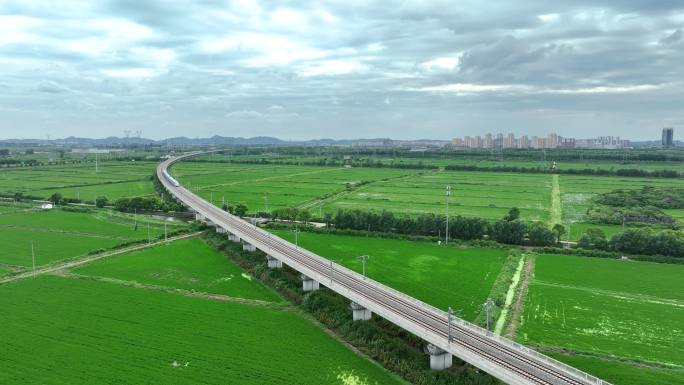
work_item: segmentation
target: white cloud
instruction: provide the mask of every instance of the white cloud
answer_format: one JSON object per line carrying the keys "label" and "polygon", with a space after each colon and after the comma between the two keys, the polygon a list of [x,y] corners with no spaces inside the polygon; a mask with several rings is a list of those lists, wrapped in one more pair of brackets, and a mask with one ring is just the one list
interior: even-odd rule
{"label": "white cloud", "polygon": [[298,71],[299,75],[305,77],[324,76],[347,75],[345,74],[357,73],[366,71],[369,67],[366,65],[356,61],[342,60],[327,60],[305,66],[305,67]]}
{"label": "white cloud", "polygon": [[157,69],[151,68],[130,68],[126,69],[104,69],[100,71],[104,75],[115,78],[126,78],[130,79],[141,78],[151,78],[156,77],[162,74],[163,72]]}
{"label": "white cloud", "polygon": [[434,59],[424,62],[420,64],[420,68],[426,71],[433,72],[441,72],[445,71],[449,72],[457,69],[459,64],[459,57],[439,57]]}
{"label": "white cloud", "polygon": [[556,13],[548,13],[550,14],[546,14],[538,15],[537,18],[542,21],[547,23],[556,21],[559,19],[560,15]]}
{"label": "white cloud", "polygon": [[279,9],[270,14],[270,19],[271,25],[272,25],[290,28],[298,28],[305,25],[307,23],[307,19],[306,15],[301,12],[290,9]]}

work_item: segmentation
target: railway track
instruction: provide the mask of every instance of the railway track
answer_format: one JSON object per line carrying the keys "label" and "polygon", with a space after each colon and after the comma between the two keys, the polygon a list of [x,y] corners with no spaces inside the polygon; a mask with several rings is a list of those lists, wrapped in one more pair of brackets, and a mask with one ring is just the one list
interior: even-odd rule
{"label": "railway track", "polygon": [[168,167],[179,160],[200,154],[193,153],[161,162],[156,174],[168,190],[185,205],[214,223],[276,258],[343,295],[426,340],[431,343],[504,381],[512,384],[567,385],[611,385],[606,382],[462,320],[457,318],[449,325],[446,312],[440,310],[379,283],[284,240],[221,210],[181,186],[168,172]]}

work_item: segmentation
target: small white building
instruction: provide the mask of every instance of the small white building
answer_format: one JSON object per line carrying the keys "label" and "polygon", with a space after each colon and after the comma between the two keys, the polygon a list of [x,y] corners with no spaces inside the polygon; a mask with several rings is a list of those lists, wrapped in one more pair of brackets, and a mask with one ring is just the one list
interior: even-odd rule
{"label": "small white building", "polygon": [[41,209],[47,210],[52,209],[53,209],[53,204],[51,203],[42,203],[41,205]]}

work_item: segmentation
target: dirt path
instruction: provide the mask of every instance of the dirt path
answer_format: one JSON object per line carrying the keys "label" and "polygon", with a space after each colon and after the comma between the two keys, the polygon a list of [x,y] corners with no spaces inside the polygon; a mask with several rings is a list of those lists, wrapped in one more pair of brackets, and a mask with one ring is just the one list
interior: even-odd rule
{"label": "dirt path", "polygon": [[560,186],[558,173],[551,176],[552,178],[551,202],[550,213],[550,217],[549,219],[550,225],[561,224],[562,222],[562,208]]}
{"label": "dirt path", "polygon": [[62,263],[48,266],[36,269],[35,274],[31,271],[27,271],[23,273],[4,278],[0,278],[0,284],[3,284],[15,281],[21,279],[29,278],[34,276],[53,273],[60,270],[63,270],[79,266],[104,258],[128,253],[141,250],[177,240],[195,237],[201,234],[201,232],[194,232],[196,233],[185,234],[170,238],[166,241],[160,241],[152,243],[148,243],[111,251],[108,251],[98,254],[87,256],[83,258]]}
{"label": "dirt path", "polygon": [[160,291],[172,293],[190,297],[201,298],[209,300],[236,303],[245,305],[265,307],[282,310],[293,310],[294,306],[285,302],[273,302],[235,297],[226,295],[209,293],[157,285],[140,283],[138,282],[118,279],[106,277],[83,275],[64,270],[59,270],[52,273],[52,274],[74,279],[92,280],[111,283],[147,290]]}
{"label": "dirt path", "polygon": [[516,289],[520,280],[521,275],[526,258],[526,254],[521,254],[517,269],[512,278],[511,283],[508,290],[505,298],[505,302],[503,308],[500,313],[499,317],[495,325],[494,333],[500,335],[503,329],[508,314],[515,295]]}
{"label": "dirt path", "polygon": [[510,322],[506,328],[504,335],[505,337],[513,339],[521,322],[525,296],[529,285],[533,277],[535,261],[534,256],[528,256],[524,271],[524,276],[519,286],[517,296],[511,310]]}

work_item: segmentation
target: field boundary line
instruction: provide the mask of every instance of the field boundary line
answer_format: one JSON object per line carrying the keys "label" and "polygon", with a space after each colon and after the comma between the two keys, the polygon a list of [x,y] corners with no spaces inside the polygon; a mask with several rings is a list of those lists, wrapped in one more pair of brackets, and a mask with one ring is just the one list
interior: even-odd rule
{"label": "field boundary line", "polygon": [[132,238],[116,236],[109,236],[97,234],[83,232],[62,230],[45,228],[37,227],[26,226],[7,224],[0,224],[0,228],[7,228],[33,231],[51,233],[56,233],[82,236],[86,237],[106,239],[126,241],[130,241],[139,240],[136,238]]}
{"label": "field boundary line", "polygon": [[[111,251],[107,251],[98,254],[87,256],[81,259],[70,261],[63,263],[40,268],[36,269],[35,276],[45,274],[49,274],[54,272],[79,266],[104,258],[120,255],[153,247],[168,243],[173,241],[200,236],[201,232],[195,232],[193,233],[185,234],[152,243],[147,243],[143,244]],[[18,280],[33,277],[34,275],[33,271],[27,271],[22,273],[8,277],[0,278],[0,285]]]}
{"label": "field boundary line", "polygon": [[584,351],[540,344],[525,344],[528,346],[542,353],[555,353],[559,354],[580,356],[593,358],[605,361],[621,363],[635,367],[675,371],[684,372],[684,366],[673,364],[662,363],[655,361],[646,361],[634,359],[627,357],[618,356],[592,351]]}
{"label": "field boundary line", "polygon": [[281,310],[293,310],[295,307],[288,302],[272,302],[213,293],[204,292],[166,286],[142,283],[135,281],[92,275],[85,275],[63,270],[59,270],[52,273],[70,279],[79,279],[111,283],[140,289],[165,292],[189,297],[200,298],[216,301],[236,303],[245,305],[265,307]]}
{"label": "field boundary line", "polygon": [[671,299],[642,294],[638,294],[625,292],[578,286],[556,283],[535,279],[534,283],[542,286],[563,288],[566,289],[570,289],[598,294],[606,295],[614,297],[651,303],[675,306],[680,307],[684,307],[684,300]]}

